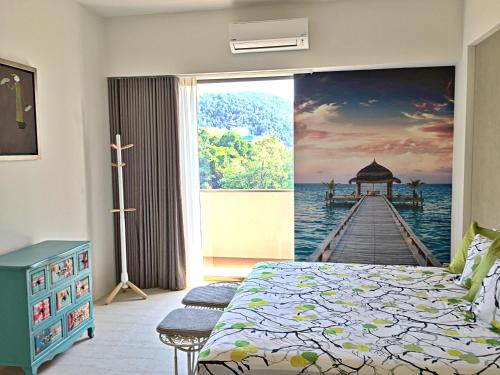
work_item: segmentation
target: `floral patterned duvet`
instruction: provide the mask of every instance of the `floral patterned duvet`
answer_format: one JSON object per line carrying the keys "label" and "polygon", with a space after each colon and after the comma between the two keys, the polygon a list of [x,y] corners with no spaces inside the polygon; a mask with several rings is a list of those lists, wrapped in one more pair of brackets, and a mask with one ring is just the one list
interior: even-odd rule
{"label": "floral patterned duvet", "polygon": [[237,294],[217,325],[199,357],[198,367],[200,375],[253,374],[440,374],[500,374],[500,332],[476,320],[469,310],[469,303],[461,299],[466,290],[453,283],[457,276],[446,273],[441,268],[313,263],[259,263],[238,290]]}

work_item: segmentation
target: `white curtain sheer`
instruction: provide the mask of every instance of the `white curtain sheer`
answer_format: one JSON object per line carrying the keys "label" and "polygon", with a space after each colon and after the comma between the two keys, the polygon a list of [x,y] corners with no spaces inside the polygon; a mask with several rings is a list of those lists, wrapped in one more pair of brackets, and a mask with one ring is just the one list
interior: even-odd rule
{"label": "white curtain sheer", "polygon": [[203,280],[203,263],[201,229],[200,202],[200,191],[197,122],[197,83],[196,78],[187,77],[179,78],[178,90],[179,90],[178,102],[179,112],[179,148],[180,158],[182,205],[187,265],[187,276],[188,286],[195,286],[200,284]]}

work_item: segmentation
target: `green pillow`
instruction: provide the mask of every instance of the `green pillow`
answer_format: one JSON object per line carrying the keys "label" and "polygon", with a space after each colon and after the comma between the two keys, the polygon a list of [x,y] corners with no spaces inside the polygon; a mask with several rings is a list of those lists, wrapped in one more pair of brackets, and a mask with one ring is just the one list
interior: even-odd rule
{"label": "green pillow", "polygon": [[472,276],[471,281],[471,286],[469,291],[464,297],[467,301],[473,302],[477,293],[481,286],[483,280],[486,276],[496,260],[500,258],[500,237],[496,236],[498,237],[494,240],[486,254],[482,257],[481,261],[475,270]]}
{"label": "green pillow", "polygon": [[446,269],[448,272],[456,274],[461,274],[465,266],[468,249],[474,238],[477,233],[478,235],[478,226],[476,222],[473,222],[464,236],[461,244],[459,248],[455,254],[450,264]]}
{"label": "green pillow", "polygon": [[492,240],[500,238],[500,232],[478,226],[477,222],[472,222],[468,230],[465,234],[463,238],[462,242],[459,248],[455,254],[450,264],[445,270],[449,272],[455,274],[462,274],[466,261],[468,250],[476,234],[480,234]]}

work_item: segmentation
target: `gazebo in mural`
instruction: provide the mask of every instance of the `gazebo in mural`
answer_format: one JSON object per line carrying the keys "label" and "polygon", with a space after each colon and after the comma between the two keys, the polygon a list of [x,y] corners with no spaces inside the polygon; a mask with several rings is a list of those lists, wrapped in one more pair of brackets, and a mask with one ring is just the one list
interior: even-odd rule
{"label": "gazebo in mural", "polygon": [[400,179],[393,176],[393,173],[387,168],[377,163],[375,158],[372,163],[358,171],[355,178],[350,179],[349,184],[356,183],[356,190],[355,194],[357,198],[361,196],[361,188],[362,184],[387,184],[387,197],[392,200],[393,190],[393,183],[401,183]]}

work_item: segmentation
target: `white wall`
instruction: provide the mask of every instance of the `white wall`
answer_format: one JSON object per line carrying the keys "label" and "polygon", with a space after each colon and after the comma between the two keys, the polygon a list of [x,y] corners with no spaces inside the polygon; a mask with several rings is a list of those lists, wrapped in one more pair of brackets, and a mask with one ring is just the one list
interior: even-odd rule
{"label": "white wall", "polygon": [[499,98],[500,78],[500,31],[497,31],[477,46],[475,52],[474,97],[473,124],[472,165],[471,192],[471,216],[482,225],[492,228],[500,228],[500,200],[492,198],[497,196],[500,183],[500,174],[491,171],[500,171],[500,130],[499,122],[500,116]]}
{"label": "white wall", "polygon": [[39,137],[42,160],[35,161],[0,162],[0,254],[47,239],[88,239],[93,241],[94,271],[94,291],[97,296],[103,295],[114,284],[114,265],[111,218],[106,212],[111,203],[111,179],[109,175],[109,158],[105,87],[103,68],[103,21],[72,1],[64,0],[0,0],[0,54],[2,58],[19,62],[36,67],[38,71],[38,106],[37,110]]}
{"label": "white wall", "polygon": [[83,139],[85,155],[85,177],[88,238],[93,242],[93,258],[94,296],[100,297],[110,292],[116,282],[115,265],[113,215],[108,210],[113,207],[112,192],[110,135],[109,130],[107,83],[104,73],[106,50],[106,46],[104,42],[104,20],[86,11],[83,15],[85,22],[82,36],[83,40],[82,84],[83,94],[82,110],[83,130]]}
{"label": "white wall", "polygon": [[491,34],[491,33],[500,23],[500,1],[496,0],[466,0],[465,4],[464,21],[464,31],[463,40],[464,46],[470,45],[470,44]]}
{"label": "white wall", "polygon": [[471,185],[473,125],[474,91],[474,46],[482,40],[497,30],[500,23],[500,0],[465,0],[464,17],[462,58],[457,67],[456,92],[454,150],[453,205],[455,209],[452,222],[452,244],[452,248],[457,248],[460,241],[460,235],[468,226],[473,218],[471,212]]}
{"label": "white wall", "polygon": [[[110,18],[106,22],[108,54],[107,75],[114,76],[245,71],[294,68],[330,67],[379,65],[406,66],[453,63],[460,59],[462,43],[462,18],[463,4],[461,0],[338,0],[334,1],[304,4],[259,6],[208,12]],[[228,26],[230,22],[286,18],[309,17],[311,49],[307,51],[242,55],[231,55],[228,43]]]}

